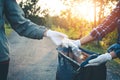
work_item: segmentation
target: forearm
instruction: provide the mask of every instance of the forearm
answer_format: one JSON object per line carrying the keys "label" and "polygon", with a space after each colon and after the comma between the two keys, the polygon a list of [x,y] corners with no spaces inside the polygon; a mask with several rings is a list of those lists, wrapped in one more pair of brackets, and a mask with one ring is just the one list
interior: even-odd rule
{"label": "forearm", "polygon": [[24,17],[24,13],[23,12],[19,6],[16,2],[15,0],[5,0],[5,15],[8,20],[10,23],[12,27],[19,35],[34,39],[42,39],[44,35],[44,33],[46,30],[46,28],[42,26],[40,26],[32,22]]}
{"label": "forearm", "polygon": [[[85,44],[90,42],[94,40],[94,38],[90,35],[88,35],[80,39],[81,44]],[[111,55],[113,59],[116,58],[117,58],[117,56],[115,52],[113,51],[109,53],[111,54],[109,55]]]}
{"label": "forearm", "polygon": [[94,37],[90,36],[92,35],[88,35],[80,39],[81,45],[88,43],[94,40]]}
{"label": "forearm", "polygon": [[112,59],[117,58],[117,56],[113,50],[111,53],[110,51],[110,55],[112,56]]}

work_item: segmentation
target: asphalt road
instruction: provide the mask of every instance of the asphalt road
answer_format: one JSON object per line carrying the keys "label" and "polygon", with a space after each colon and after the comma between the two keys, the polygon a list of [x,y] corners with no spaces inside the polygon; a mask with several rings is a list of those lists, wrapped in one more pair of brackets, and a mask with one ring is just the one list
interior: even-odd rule
{"label": "asphalt road", "polygon": [[41,40],[34,40],[18,36],[14,31],[9,38],[10,44],[10,49],[11,47],[10,52],[11,50],[10,57],[11,57],[10,64],[8,79],[9,80],[55,80],[55,76],[57,64],[57,54],[56,47],[49,39],[45,38]]}
{"label": "asphalt road", "polygon": [[[11,54],[10,52],[11,61],[10,59],[10,65],[8,77],[8,80],[55,80],[55,75],[57,68],[57,54],[58,54],[56,50],[57,45],[56,47],[52,42],[52,41],[47,38],[45,38],[41,40],[36,40],[30,39],[23,37],[18,36],[14,31],[9,38],[8,37],[10,44],[10,48],[11,46],[10,50]],[[108,69],[107,72],[107,80],[120,80],[120,76],[116,74],[112,73],[114,72],[110,70],[112,69]]]}

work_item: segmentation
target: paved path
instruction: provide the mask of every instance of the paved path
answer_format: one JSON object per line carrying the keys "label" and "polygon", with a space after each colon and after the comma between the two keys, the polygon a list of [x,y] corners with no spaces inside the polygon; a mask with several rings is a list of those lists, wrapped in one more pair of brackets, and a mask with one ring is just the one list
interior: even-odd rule
{"label": "paved path", "polygon": [[8,80],[55,80],[55,76],[57,61],[57,53],[55,49],[56,47],[49,39],[45,38],[42,40],[35,40],[29,39],[22,37],[18,36],[14,31],[11,35],[10,39],[9,37],[10,44],[11,50],[10,48],[11,52],[10,57],[11,57],[9,73]]}
{"label": "paved path", "polygon": [[[14,31],[9,38],[11,50],[10,48],[11,53],[10,56],[11,57],[10,64],[8,79],[9,80],[55,80],[55,74],[57,66],[57,51],[55,49],[56,47],[49,39],[45,38],[42,40],[34,40],[18,36]],[[106,80],[120,80],[120,76],[116,74],[115,74],[109,69],[108,69],[107,73],[108,75],[108,79]]]}

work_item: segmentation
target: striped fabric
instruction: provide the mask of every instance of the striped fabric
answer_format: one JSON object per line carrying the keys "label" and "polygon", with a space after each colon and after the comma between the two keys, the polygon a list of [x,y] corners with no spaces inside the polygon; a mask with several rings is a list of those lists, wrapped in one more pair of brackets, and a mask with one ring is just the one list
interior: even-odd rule
{"label": "striped fabric", "polygon": [[114,8],[110,15],[108,15],[104,21],[99,25],[91,31],[90,35],[95,38],[95,39],[100,40],[107,34],[111,32],[116,28],[117,28],[117,21],[120,20],[120,0],[116,6],[116,8]]}

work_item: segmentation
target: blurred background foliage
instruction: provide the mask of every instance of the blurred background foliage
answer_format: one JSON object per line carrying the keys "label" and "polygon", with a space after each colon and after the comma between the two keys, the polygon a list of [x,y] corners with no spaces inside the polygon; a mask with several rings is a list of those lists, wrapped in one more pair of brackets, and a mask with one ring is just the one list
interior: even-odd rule
{"label": "blurred background foliage", "polygon": [[[25,14],[25,17],[30,19],[30,20],[39,25],[45,26],[52,29],[66,34],[72,39],[79,39],[84,36],[89,34],[91,30],[99,25],[113,9],[116,4],[117,4],[118,0],[61,0],[63,4],[68,8],[66,9],[61,11],[59,15],[57,15],[51,16],[49,13],[49,9],[45,9],[43,10],[40,5],[38,5],[39,0],[23,0],[19,3]],[[81,3],[85,1],[88,1],[86,2],[91,3],[92,1],[94,8],[94,20],[92,21],[88,20],[81,16],[82,17],[75,16],[71,8],[78,3]],[[115,29],[113,32],[109,34],[104,38],[103,37],[102,41],[93,42],[92,44],[88,44],[88,49],[89,47],[89,45],[97,46],[97,47],[102,49],[106,49],[111,45],[116,42],[117,35],[117,31]],[[7,24],[6,24],[7,26],[9,25]]]}

